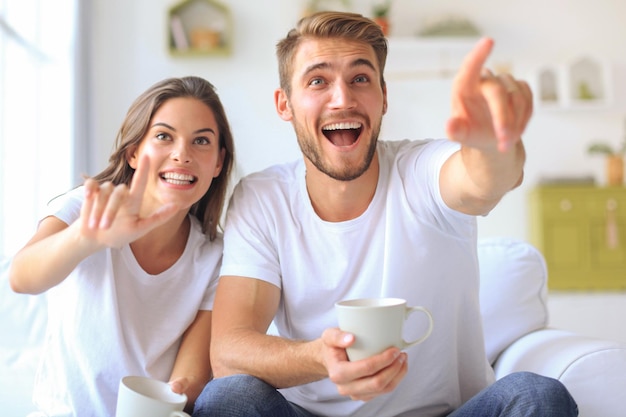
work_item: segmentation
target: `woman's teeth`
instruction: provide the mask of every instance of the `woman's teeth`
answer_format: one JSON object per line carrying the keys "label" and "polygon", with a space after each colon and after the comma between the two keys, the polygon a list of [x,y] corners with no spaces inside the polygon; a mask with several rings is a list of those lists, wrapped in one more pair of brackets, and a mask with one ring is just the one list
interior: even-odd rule
{"label": "woman's teeth", "polygon": [[166,182],[177,185],[183,185],[192,183],[195,181],[195,177],[191,175],[171,172],[170,172],[160,175]]}

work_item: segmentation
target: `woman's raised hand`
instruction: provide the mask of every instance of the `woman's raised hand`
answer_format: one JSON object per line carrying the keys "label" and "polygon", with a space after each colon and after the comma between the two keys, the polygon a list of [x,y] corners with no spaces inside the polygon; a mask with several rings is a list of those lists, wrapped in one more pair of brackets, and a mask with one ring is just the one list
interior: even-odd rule
{"label": "woman's raised hand", "polygon": [[140,161],[132,179],[130,188],[124,184],[114,186],[110,181],[100,184],[92,179],[86,179],[85,184],[85,198],[81,211],[80,219],[81,225],[81,235],[99,246],[114,247],[118,248],[137,239],[156,227],[166,222],[179,210],[175,204],[167,204],[162,206],[154,212],[145,217],[141,217],[141,211],[143,196],[147,186],[150,163],[149,158],[143,157]]}

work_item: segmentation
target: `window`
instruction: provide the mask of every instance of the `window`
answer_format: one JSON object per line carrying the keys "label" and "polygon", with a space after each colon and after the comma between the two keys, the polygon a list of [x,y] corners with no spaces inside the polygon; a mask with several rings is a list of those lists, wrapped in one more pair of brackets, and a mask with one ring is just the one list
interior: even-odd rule
{"label": "window", "polygon": [[75,185],[75,121],[74,110],[76,106],[75,74],[77,51],[76,32],[79,0],[0,0],[0,256],[10,256],[23,246],[34,232],[48,200]]}

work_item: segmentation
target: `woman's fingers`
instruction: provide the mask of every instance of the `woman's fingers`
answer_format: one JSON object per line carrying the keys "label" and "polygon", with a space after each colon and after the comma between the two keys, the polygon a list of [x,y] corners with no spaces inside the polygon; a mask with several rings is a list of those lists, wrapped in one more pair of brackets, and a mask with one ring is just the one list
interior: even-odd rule
{"label": "woman's fingers", "polygon": [[81,215],[84,226],[91,230],[104,229],[110,228],[124,203],[128,197],[128,187],[123,184],[115,186],[110,182],[99,184],[94,179],[89,179],[85,181],[85,198],[81,210]]}
{"label": "woman's fingers", "polygon": [[95,195],[91,209],[89,213],[89,218],[88,227],[91,229],[95,229],[99,227],[102,215],[103,214],[110,195],[113,191],[113,185],[110,181],[100,184],[100,185]]}
{"label": "woman's fingers", "polygon": [[101,217],[99,227],[102,229],[106,229],[110,228],[120,209],[126,200],[128,196],[128,189],[125,184],[121,184],[116,186],[110,194],[108,200]]}

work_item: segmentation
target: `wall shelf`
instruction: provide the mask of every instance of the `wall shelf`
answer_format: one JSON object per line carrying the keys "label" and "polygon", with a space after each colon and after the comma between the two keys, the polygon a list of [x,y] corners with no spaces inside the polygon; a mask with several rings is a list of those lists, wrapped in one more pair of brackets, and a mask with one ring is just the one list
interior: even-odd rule
{"label": "wall shelf", "polygon": [[233,25],[231,12],[228,7],[214,0],[182,0],[170,8],[167,15],[168,23],[168,48],[171,55],[176,56],[196,56],[227,55],[231,53],[232,47]]}
{"label": "wall shelf", "polygon": [[546,109],[599,109],[608,108],[612,102],[612,81],[610,65],[600,59],[589,56],[581,56],[564,65],[556,66],[543,66],[537,71],[534,90],[538,108]]}
{"label": "wall shelf", "polygon": [[469,37],[389,37],[388,42],[388,56],[385,71],[385,78],[398,80],[409,79],[451,78],[455,75],[467,53],[471,50],[479,38]]}

